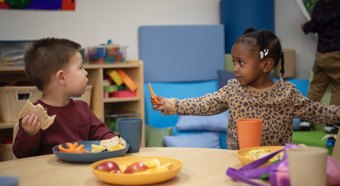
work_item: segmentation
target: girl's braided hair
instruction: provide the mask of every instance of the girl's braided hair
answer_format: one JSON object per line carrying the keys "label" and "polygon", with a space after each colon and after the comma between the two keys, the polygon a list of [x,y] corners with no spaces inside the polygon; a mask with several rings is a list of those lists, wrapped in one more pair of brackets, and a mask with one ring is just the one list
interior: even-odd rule
{"label": "girl's braided hair", "polygon": [[[274,60],[274,68],[279,62],[281,58],[281,67],[280,71],[282,80],[286,80],[285,76],[284,75],[285,70],[284,69],[284,54],[282,51],[280,40],[277,37],[277,36],[270,31],[266,30],[256,30],[252,27],[251,27],[247,29],[246,29],[242,36],[235,41],[235,43],[241,42],[249,45],[253,47],[254,47],[253,52],[256,52],[261,60],[266,60],[264,59],[271,58]],[[262,59],[261,59],[260,54],[261,51],[265,53],[265,50],[269,50],[268,51],[267,55],[264,55]],[[254,42],[254,38],[256,42],[255,44]]]}

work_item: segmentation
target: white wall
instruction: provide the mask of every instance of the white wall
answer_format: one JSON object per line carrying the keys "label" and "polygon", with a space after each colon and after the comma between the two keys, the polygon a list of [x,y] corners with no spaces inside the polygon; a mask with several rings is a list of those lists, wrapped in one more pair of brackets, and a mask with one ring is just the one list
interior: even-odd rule
{"label": "white wall", "polygon": [[[129,46],[127,53],[127,59],[130,60],[138,59],[138,27],[142,25],[185,25],[220,24],[219,9],[219,0],[96,0],[76,0],[76,11],[42,11],[20,10],[6,10],[0,9],[0,40],[32,40],[47,37],[58,37],[67,38],[80,43],[85,46],[95,45],[106,42],[109,38],[115,43]],[[305,20],[295,0],[275,0],[275,27],[276,33],[281,40],[283,48],[291,48],[296,50],[296,78],[302,78],[307,79],[313,64],[316,47],[316,39],[315,35],[305,36],[300,29],[300,24]]]}

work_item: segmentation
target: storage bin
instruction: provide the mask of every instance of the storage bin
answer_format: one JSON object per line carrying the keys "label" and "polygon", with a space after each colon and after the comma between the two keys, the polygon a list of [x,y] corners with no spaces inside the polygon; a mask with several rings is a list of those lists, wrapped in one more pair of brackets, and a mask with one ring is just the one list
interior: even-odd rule
{"label": "storage bin", "polygon": [[119,131],[119,129],[118,120],[122,118],[137,118],[139,114],[140,113],[124,113],[122,114],[106,114],[105,119],[105,123],[109,128],[112,131]]}
{"label": "storage bin", "polygon": [[85,90],[84,94],[80,95],[81,96],[72,97],[72,99],[77,100],[81,100],[87,102],[90,107],[91,105],[91,101],[92,91],[93,85],[88,85]]}
{"label": "storage bin", "polygon": [[0,161],[14,160],[13,159],[12,144],[1,144],[0,142]]}
{"label": "storage bin", "polygon": [[[0,87],[0,121],[5,122],[18,122],[19,118],[19,114],[26,103],[28,99],[33,103],[42,98],[43,94],[43,92],[39,90],[34,86],[20,86],[18,87]],[[27,99],[19,100],[19,96],[21,96],[22,95],[28,95]]]}
{"label": "storage bin", "polygon": [[96,46],[88,47],[88,60],[90,64],[95,64],[114,63],[124,63],[126,60],[126,52],[127,46],[123,46],[116,45],[112,46]]}

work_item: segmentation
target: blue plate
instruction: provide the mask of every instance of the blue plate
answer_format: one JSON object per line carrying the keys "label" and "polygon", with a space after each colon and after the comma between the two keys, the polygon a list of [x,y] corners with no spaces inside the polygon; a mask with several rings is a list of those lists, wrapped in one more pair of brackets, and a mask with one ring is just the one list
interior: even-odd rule
{"label": "blue plate", "polygon": [[[122,149],[113,151],[107,151],[95,153],[67,153],[61,152],[57,149],[59,145],[54,146],[52,149],[53,153],[59,158],[65,161],[71,162],[84,163],[92,163],[101,160],[109,158],[124,156],[124,155],[127,151],[129,148],[129,144],[126,144],[126,147]],[[97,141],[78,141],[78,145],[85,145],[84,149],[91,152],[92,148],[91,145],[93,144],[98,145],[100,144],[100,140],[95,140]],[[63,146],[61,147],[67,148],[66,143],[65,143],[61,145]],[[73,141],[72,144],[74,143]]]}

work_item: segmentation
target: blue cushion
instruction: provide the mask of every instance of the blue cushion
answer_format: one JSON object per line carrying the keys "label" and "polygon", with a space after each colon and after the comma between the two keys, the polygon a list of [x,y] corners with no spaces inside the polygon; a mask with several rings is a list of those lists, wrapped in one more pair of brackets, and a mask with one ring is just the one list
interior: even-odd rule
{"label": "blue cushion", "polygon": [[222,88],[223,87],[229,83],[227,82],[231,79],[235,79],[235,75],[234,72],[231,72],[223,70],[219,70],[217,71],[218,75],[218,89]]}
{"label": "blue cushion", "polygon": [[220,143],[221,149],[228,149],[228,147],[226,143],[226,141],[227,133],[225,132],[220,132]]}
{"label": "blue cushion", "polygon": [[294,131],[298,131],[300,129],[300,125],[301,119],[299,118],[293,118],[293,129]]}
{"label": "blue cushion", "polygon": [[[215,81],[194,82],[184,83],[151,83],[151,85],[155,94],[166,98],[170,98],[174,97],[180,99],[195,97],[199,97],[208,93],[212,93],[217,91],[217,80]],[[161,111],[154,111],[151,104],[150,99],[151,94],[148,87],[148,83],[144,83],[144,87],[145,93],[144,92],[145,100],[145,123],[153,127],[160,128],[164,128],[172,126],[173,127],[175,126],[179,115],[166,116],[162,116]]]}
{"label": "blue cushion", "polygon": [[165,142],[167,147],[184,147],[203,148],[213,148],[217,149],[221,148],[220,143],[220,133],[218,132],[202,132],[204,133],[186,135],[176,136],[163,136],[163,138]]}
{"label": "blue cushion", "polygon": [[[144,82],[179,82],[202,81],[217,80],[216,70],[221,69],[221,70],[225,69],[224,56],[224,25],[165,25],[161,26],[139,26],[139,57],[144,63]],[[160,68],[165,69],[167,70],[160,70]]]}
{"label": "blue cushion", "polygon": [[186,116],[179,116],[175,127],[179,130],[183,131],[192,130],[198,130],[217,131],[221,131],[225,132],[227,131],[229,116],[229,112],[228,110],[224,112],[216,115],[208,116],[196,116],[192,115]]}
{"label": "blue cushion", "polygon": [[[302,94],[304,96],[308,95],[307,94],[308,89],[309,85],[309,80],[307,79],[300,79],[290,78],[292,79],[288,79],[286,80],[294,84],[295,85],[296,85],[297,90],[299,90]],[[279,80],[279,78],[274,78],[274,82],[275,81]]]}
{"label": "blue cushion", "polygon": [[[223,70],[218,70],[218,89],[219,89],[228,84],[228,81],[231,79],[235,79],[235,75],[234,72],[227,71]],[[274,78],[274,73],[270,73],[270,79],[274,80],[273,76]]]}

